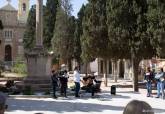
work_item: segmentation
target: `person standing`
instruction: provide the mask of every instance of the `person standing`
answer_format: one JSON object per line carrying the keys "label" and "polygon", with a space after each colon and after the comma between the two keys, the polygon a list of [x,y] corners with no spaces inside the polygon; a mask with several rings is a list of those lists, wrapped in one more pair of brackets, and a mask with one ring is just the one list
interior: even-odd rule
{"label": "person standing", "polygon": [[74,77],[75,89],[75,97],[81,97],[79,96],[80,86],[80,80],[81,82],[79,70],[77,66],[76,66],[74,70],[74,75],[73,73]]}
{"label": "person standing", "polygon": [[52,76],[51,77],[53,89],[53,97],[56,98],[57,98],[56,93],[57,88],[58,84],[58,73],[53,70],[52,71]]}
{"label": "person standing", "polygon": [[62,75],[60,75],[60,79],[61,89],[60,87],[61,95],[65,94],[64,95],[64,97],[67,97],[67,89],[68,85],[67,82],[68,84],[68,79],[69,77],[67,71],[68,70],[64,70],[63,72],[62,70]]}
{"label": "person standing", "polygon": [[146,72],[145,75],[144,79],[146,82],[147,93],[147,97],[150,97],[152,90],[152,82],[154,78],[153,74],[150,69],[150,67],[148,67]]}
{"label": "person standing", "polygon": [[155,77],[157,81],[157,94],[156,98],[157,98],[161,97],[159,96],[162,95],[162,99],[164,99],[165,97],[164,91],[165,81],[165,75],[163,69],[164,68],[160,68],[158,72]]}

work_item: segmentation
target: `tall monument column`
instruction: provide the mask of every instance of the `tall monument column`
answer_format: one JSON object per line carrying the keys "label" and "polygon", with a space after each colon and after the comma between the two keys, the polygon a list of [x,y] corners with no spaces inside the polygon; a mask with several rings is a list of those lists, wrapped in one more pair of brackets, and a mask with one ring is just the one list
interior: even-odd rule
{"label": "tall monument column", "polygon": [[35,0],[37,1],[36,6],[36,46],[43,46],[43,0]]}
{"label": "tall monument column", "polygon": [[24,82],[24,86],[29,86],[34,90],[45,91],[50,90],[51,85],[50,81],[51,67],[51,55],[44,49],[43,44],[43,0],[36,0],[36,45],[33,49],[26,52],[25,51],[25,55],[27,60],[27,67],[28,75],[25,79]]}

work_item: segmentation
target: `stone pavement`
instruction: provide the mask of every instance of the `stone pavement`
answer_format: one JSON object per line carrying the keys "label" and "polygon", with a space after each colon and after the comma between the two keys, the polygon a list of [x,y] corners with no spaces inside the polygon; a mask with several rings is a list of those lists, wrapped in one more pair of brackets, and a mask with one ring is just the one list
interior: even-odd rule
{"label": "stone pavement", "polygon": [[102,93],[96,95],[96,98],[90,98],[90,94],[83,94],[82,97],[78,99],[73,97],[74,96],[70,96],[67,98],[59,97],[58,99],[46,98],[41,98],[43,97],[37,98],[23,98],[18,97],[14,98],[15,97],[9,97],[7,103],[9,106],[8,110],[7,110],[6,114],[33,114],[37,113],[44,114],[94,114],[100,114],[98,113],[107,114],[122,114],[124,108],[128,102],[134,99],[146,101],[148,103],[154,108],[155,114],[165,114],[165,100],[153,98],[147,98],[145,92],[146,94],[145,90],[141,89],[140,92],[136,93],[132,92],[131,89],[127,88],[117,88],[117,95],[113,96],[114,95],[110,95],[109,88],[104,88],[104,92],[103,90]]}

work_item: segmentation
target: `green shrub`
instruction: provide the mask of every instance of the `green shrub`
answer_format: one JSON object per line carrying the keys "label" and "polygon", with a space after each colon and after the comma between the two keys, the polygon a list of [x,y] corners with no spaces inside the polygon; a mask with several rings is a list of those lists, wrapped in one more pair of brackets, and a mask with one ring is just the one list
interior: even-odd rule
{"label": "green shrub", "polygon": [[12,69],[12,72],[20,74],[27,74],[27,66],[24,61],[20,61],[22,60],[18,58],[15,62]]}
{"label": "green shrub", "polygon": [[25,86],[23,93],[23,95],[34,95],[34,93],[31,87],[32,86]]}

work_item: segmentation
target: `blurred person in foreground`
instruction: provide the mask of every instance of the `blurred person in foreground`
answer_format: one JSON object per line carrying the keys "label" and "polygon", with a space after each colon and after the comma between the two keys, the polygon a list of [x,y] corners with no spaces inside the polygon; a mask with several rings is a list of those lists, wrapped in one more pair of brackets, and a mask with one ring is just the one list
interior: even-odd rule
{"label": "blurred person in foreground", "polygon": [[6,109],[7,109],[6,101],[6,97],[4,93],[0,92],[0,114],[4,114]]}
{"label": "blurred person in foreground", "polygon": [[147,103],[143,101],[135,100],[133,100],[129,102],[124,109],[123,114],[154,114],[154,111],[151,106]]}

